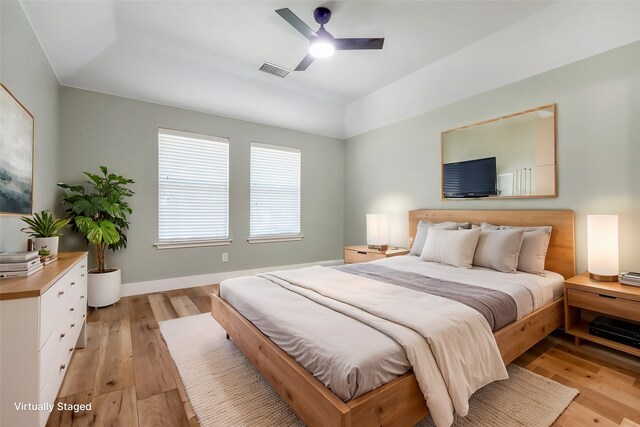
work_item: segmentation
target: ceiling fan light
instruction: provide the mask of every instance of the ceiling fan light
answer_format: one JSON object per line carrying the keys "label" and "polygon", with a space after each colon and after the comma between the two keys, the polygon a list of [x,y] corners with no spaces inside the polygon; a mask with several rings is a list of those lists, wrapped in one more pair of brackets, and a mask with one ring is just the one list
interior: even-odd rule
{"label": "ceiling fan light", "polygon": [[325,40],[318,40],[310,44],[309,53],[313,56],[317,58],[326,58],[332,56],[335,50],[333,44]]}

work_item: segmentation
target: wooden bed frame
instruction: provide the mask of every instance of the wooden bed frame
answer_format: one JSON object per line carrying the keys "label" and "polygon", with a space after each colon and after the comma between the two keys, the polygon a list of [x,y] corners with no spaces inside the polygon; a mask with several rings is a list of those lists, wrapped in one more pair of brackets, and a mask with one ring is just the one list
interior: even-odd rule
{"label": "wooden bed frame", "polygon": [[[260,371],[274,388],[307,425],[328,427],[412,426],[429,413],[414,374],[410,372],[362,396],[345,403],[296,361],[282,350],[230,305],[217,295],[212,295],[212,315],[219,322],[236,345]],[[552,225],[553,230],[546,261],[546,269],[562,274],[566,279],[575,275],[574,213],[569,210],[530,211],[446,210],[415,210],[409,212],[409,222],[410,238],[415,237],[417,224],[422,219],[434,222],[453,221],[460,222],[469,221],[476,224],[484,221],[498,225],[529,226]],[[507,365],[563,323],[563,298],[547,305],[494,333],[499,348],[504,361]]]}

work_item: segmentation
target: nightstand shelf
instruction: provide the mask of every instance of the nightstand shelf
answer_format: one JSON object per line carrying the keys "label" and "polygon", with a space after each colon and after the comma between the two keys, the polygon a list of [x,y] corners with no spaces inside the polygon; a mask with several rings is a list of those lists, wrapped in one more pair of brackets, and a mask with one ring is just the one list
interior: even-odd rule
{"label": "nightstand shelf", "polygon": [[381,251],[376,249],[372,249],[365,245],[358,245],[356,246],[348,246],[344,248],[344,260],[345,264],[367,262],[375,260],[397,256],[405,255],[409,253],[409,249],[391,247],[385,251]]}
{"label": "nightstand shelf", "polygon": [[579,339],[584,339],[593,342],[631,354],[640,357],[640,349],[607,339],[589,334],[589,321],[581,320],[570,329],[565,332]]}
{"label": "nightstand shelf", "polygon": [[594,317],[601,314],[607,316],[633,322],[640,322],[640,288],[621,284],[617,282],[599,282],[590,279],[587,273],[565,280],[565,332],[576,337],[576,345],[580,345],[580,340],[584,339],[640,357],[640,349],[601,337],[589,334],[589,321],[584,317]]}

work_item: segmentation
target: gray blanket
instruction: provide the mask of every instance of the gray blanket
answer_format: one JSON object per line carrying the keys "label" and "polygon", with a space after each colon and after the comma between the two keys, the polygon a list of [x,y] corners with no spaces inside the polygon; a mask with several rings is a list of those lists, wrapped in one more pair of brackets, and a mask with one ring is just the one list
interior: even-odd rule
{"label": "gray blanket", "polygon": [[506,293],[491,289],[443,280],[415,273],[388,268],[379,265],[364,263],[366,264],[354,264],[332,267],[343,272],[356,275],[422,292],[460,302],[474,309],[484,316],[493,332],[513,322],[517,319],[517,306],[515,300]]}

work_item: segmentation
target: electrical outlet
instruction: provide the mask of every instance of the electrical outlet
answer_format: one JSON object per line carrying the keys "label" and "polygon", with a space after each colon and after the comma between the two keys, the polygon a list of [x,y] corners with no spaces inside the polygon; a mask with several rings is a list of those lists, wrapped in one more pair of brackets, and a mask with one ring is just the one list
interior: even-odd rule
{"label": "electrical outlet", "polygon": [[224,252],[226,253],[222,253],[222,262],[228,262],[229,256],[228,258],[228,253]]}

